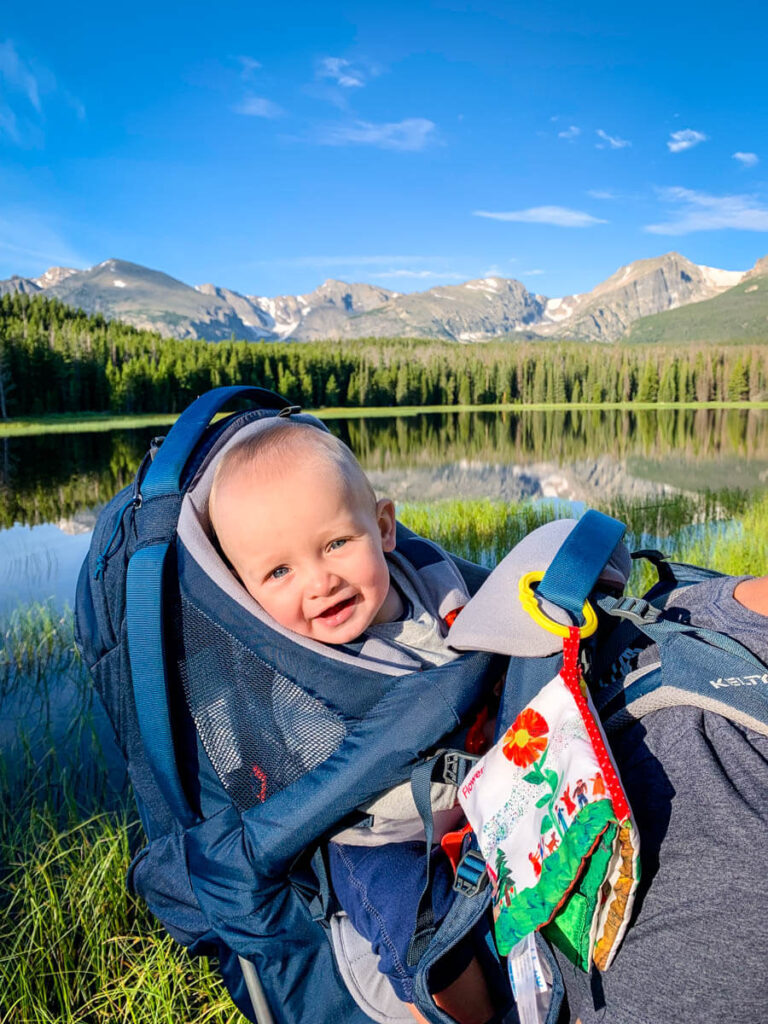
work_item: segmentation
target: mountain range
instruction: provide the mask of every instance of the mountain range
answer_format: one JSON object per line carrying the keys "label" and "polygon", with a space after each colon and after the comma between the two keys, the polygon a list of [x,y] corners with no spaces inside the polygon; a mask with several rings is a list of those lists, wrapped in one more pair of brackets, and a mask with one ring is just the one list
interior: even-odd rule
{"label": "mountain range", "polygon": [[552,299],[532,292],[517,280],[493,276],[406,295],[371,285],[328,280],[309,294],[268,297],[241,294],[213,284],[190,286],[164,273],[119,259],[109,259],[85,271],[55,266],[38,278],[13,277],[0,283],[0,295],[8,292],[45,293],[68,305],[177,338],[310,341],[331,338],[408,336],[474,342],[496,339],[549,338],[610,342],[625,338],[642,341],[677,340],[721,341],[735,337],[768,337],[768,257],[761,258],[750,271],[727,271],[696,264],[672,251],[664,255],[627,264],[589,292]]}

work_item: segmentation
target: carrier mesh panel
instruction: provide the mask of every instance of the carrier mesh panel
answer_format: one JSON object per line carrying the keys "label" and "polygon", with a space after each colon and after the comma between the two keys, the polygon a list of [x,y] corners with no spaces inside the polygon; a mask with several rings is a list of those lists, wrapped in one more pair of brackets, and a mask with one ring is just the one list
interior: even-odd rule
{"label": "carrier mesh panel", "polygon": [[178,657],[178,667],[189,708],[208,756],[227,793],[241,811],[269,797],[327,759],[338,747],[347,733],[343,720],[332,710],[250,651],[235,637],[213,621],[183,596],[180,634],[184,641]]}

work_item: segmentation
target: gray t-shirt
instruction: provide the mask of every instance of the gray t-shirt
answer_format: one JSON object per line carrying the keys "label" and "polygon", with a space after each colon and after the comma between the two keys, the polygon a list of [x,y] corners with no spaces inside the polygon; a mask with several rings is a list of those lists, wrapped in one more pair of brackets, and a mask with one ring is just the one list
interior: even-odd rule
{"label": "gray t-shirt", "polygon": [[[571,1021],[594,1024],[760,1024],[768,1018],[768,738],[736,725],[721,716],[692,707],[681,706],[654,712],[612,738],[611,745],[640,831],[642,875],[633,921],[612,967],[604,974],[584,975],[558,954],[565,982]],[[667,605],[695,623],[729,633],[768,663],[768,619],[743,607],[732,597],[737,578],[707,581],[676,593]]]}
{"label": "gray t-shirt", "polygon": [[444,664],[458,657],[459,653],[446,646],[445,635],[448,631],[423,605],[415,589],[405,575],[390,561],[390,575],[403,600],[404,612],[402,619],[369,626],[365,635],[382,641],[415,657],[422,666],[435,666]]}

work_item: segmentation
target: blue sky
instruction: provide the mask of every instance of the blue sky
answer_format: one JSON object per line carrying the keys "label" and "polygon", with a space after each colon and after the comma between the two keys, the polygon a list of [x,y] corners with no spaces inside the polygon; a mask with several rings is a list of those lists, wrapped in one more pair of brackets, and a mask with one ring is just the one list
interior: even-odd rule
{"label": "blue sky", "polygon": [[768,93],[764,68],[768,15],[763,4],[699,5],[588,3],[406,3],[176,4],[138,1],[126,6],[81,2],[74,7],[41,0],[31,13],[17,4],[6,8],[0,29],[0,276],[37,275],[56,263],[84,268],[113,256],[163,270],[192,285],[209,281],[252,295],[307,292],[331,276],[408,292],[493,274],[514,278],[548,297],[589,290],[624,263],[675,249],[698,263],[745,270],[768,251]]}

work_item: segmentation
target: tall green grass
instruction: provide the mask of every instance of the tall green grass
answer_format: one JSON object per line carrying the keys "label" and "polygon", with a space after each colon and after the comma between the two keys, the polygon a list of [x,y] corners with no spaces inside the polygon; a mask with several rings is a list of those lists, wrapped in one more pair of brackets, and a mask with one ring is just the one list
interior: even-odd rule
{"label": "tall green grass", "polygon": [[[233,1007],[215,971],[206,961],[191,958],[164,933],[143,905],[125,891],[124,879],[132,851],[142,840],[129,797],[113,793],[94,733],[90,700],[91,688],[73,646],[71,613],[39,605],[14,612],[0,627],[0,724],[10,708],[21,720],[0,767],[0,1020],[5,1024],[189,1024],[232,1024],[243,1019]],[[670,556],[707,565],[735,575],[768,572],[768,495],[751,500],[737,493],[726,492],[693,498],[645,502],[612,501],[603,509],[628,522],[630,547],[652,542]],[[493,564],[531,529],[572,511],[566,503],[522,503],[518,505],[473,501],[404,505],[398,512],[404,523],[462,556]],[[74,721],[63,734],[55,712],[58,687],[70,687]],[[638,593],[652,581],[647,568],[638,567],[629,586]],[[88,755],[75,762],[57,747],[63,738]],[[27,721],[32,710],[40,717],[34,728]]]}
{"label": "tall green grass", "polygon": [[0,758],[0,1020],[5,1024],[150,1024],[192,1022],[230,1024],[241,1021],[214,969],[206,960],[190,958],[126,890],[124,882],[132,851],[142,840],[130,798],[114,792],[91,716],[91,688],[74,646],[72,612],[59,612],[47,604],[15,610],[0,628],[0,722],[10,714],[17,719],[15,732]]}
{"label": "tall green grass", "polygon": [[14,828],[4,829],[2,849],[7,896],[3,901],[0,935],[0,1017],[4,1022],[108,1024],[115,1021],[146,1022],[231,1022],[241,1020],[207,961],[189,959],[125,890],[124,882],[131,840],[137,830],[127,815],[101,814],[79,821],[75,807],[65,814],[45,803],[23,809]]}
{"label": "tall green grass", "polygon": [[[752,496],[739,491],[726,490],[695,495],[679,495],[644,501],[617,498],[603,503],[600,510],[627,524],[626,542],[630,550],[657,548],[670,558],[707,565],[732,575],[768,573],[768,496]],[[448,500],[429,503],[406,503],[398,508],[398,515],[404,524],[416,532],[430,537],[449,550],[487,566],[493,566],[529,531],[554,519],[576,515],[568,502],[523,502],[516,504],[483,500]],[[639,562],[630,580],[629,589],[644,590],[653,582],[652,571]]]}

